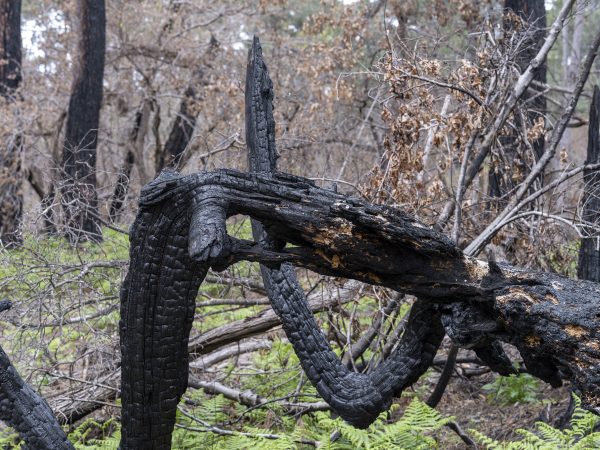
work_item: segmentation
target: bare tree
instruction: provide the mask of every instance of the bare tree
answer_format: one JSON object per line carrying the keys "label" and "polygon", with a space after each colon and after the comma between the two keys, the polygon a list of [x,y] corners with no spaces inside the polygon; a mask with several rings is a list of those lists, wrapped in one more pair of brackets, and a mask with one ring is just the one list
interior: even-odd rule
{"label": "bare tree", "polygon": [[[503,24],[508,37],[518,53],[515,59],[518,68],[521,73],[525,71],[544,43],[545,31],[547,24],[544,0],[505,0],[506,13]],[[524,141],[517,128],[510,133],[500,139],[501,149],[494,156],[496,162],[489,174],[489,195],[496,198],[501,197],[508,193],[514,186],[513,174],[517,167],[521,174],[527,171],[525,165],[527,148],[523,143]],[[543,124],[546,108],[546,100],[544,94],[531,89],[525,91],[521,99],[523,103],[528,103],[526,113],[521,117],[516,114],[515,119],[516,123],[526,130],[532,127],[539,119]],[[542,85],[546,83],[547,64],[545,58],[538,67],[534,68],[533,81],[536,86]],[[541,133],[531,144],[535,159],[539,158],[544,152],[544,137]],[[527,122],[522,124],[523,118]]]}
{"label": "bare tree", "polygon": [[63,171],[62,200],[65,212],[70,238],[75,241],[81,238],[101,239],[101,230],[98,215],[98,202],[96,188],[96,153],[100,111],[102,100],[102,89],[105,55],[106,24],[105,1],[77,0],[77,18],[79,25],[78,47],[73,66],[74,77],[69,105],[63,151]]}
{"label": "bare tree", "polygon": [[[596,233],[584,233],[579,253],[578,270],[578,278],[600,282],[600,236]],[[600,169],[586,169],[584,173],[585,189],[583,197],[583,219],[585,224],[592,225],[597,224],[600,220]],[[600,89],[597,84],[594,88],[593,99],[590,108],[587,155],[586,165],[596,164],[600,163]]]}
{"label": "bare tree", "polygon": [[[8,246],[18,245],[23,241],[19,231],[19,227],[22,215],[22,199],[21,184],[22,180],[21,161],[22,137],[18,129],[5,130],[0,154],[0,239],[3,245]],[[0,0],[0,94],[7,104],[14,103],[22,77],[21,68],[22,53],[21,32],[21,0]]]}

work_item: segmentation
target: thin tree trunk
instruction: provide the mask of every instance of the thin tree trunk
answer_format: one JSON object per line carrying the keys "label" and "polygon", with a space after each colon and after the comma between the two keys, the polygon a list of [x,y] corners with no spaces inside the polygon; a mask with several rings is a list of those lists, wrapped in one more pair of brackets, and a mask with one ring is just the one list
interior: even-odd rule
{"label": "thin tree trunk", "polygon": [[63,153],[63,171],[62,200],[68,228],[67,234],[73,243],[83,239],[101,240],[101,234],[96,187],[96,153],[100,111],[102,100],[102,87],[105,56],[105,31],[106,21],[104,0],[77,0],[77,13],[79,24],[79,38],[77,54],[74,61],[74,77],[69,105]]}
{"label": "thin tree trunk", "polygon": [[[207,80],[206,71],[202,68],[196,68],[193,73],[189,84],[184,93],[184,97],[180,105],[179,112],[175,118],[167,141],[162,151],[156,158],[156,173],[159,173],[163,168],[168,167],[178,169],[187,158],[185,158],[185,152],[189,145],[195,129],[199,109],[195,104],[202,96],[202,87],[206,84]],[[209,66],[214,56],[218,43],[212,36],[208,48],[199,67]]]}
{"label": "thin tree trunk", "polygon": [[[21,131],[18,126],[14,130],[10,130],[3,138],[0,149],[0,240],[2,245],[9,247],[19,246],[22,242],[22,236],[19,230],[22,214],[22,172],[21,163],[22,141]],[[0,94],[8,105],[14,103],[22,77],[21,71],[22,49],[20,20],[21,16],[21,0],[0,0]]]}
{"label": "thin tree trunk", "polygon": [[150,114],[152,107],[152,99],[145,98],[142,103],[136,114],[133,126],[130,133],[127,145],[127,151],[124,162],[119,172],[110,207],[109,215],[111,222],[116,222],[120,215],[130,184],[130,178],[132,170],[136,162],[136,154],[138,161],[143,158],[144,147]]}
{"label": "thin tree trunk", "polygon": [[[600,236],[597,231],[581,239],[578,266],[578,278],[600,282]],[[582,200],[583,208],[583,219],[586,223],[600,225],[600,169],[590,170],[584,170],[584,178],[585,188]],[[588,138],[587,157],[586,164],[600,163],[600,89],[597,84],[594,88],[593,98],[590,110]]]}
{"label": "thin tree trunk", "polygon": [[[531,61],[539,51],[545,41],[545,31],[547,24],[544,0],[505,0],[505,8],[516,15],[521,19],[524,30],[516,30],[512,17],[506,16],[504,26],[507,32],[527,33],[516,61],[521,72],[525,71]],[[521,148],[522,137],[514,131],[507,136],[501,137],[500,141],[504,149],[502,153],[498,155],[489,173],[489,186],[488,191],[491,198],[498,198],[504,196],[515,186],[512,177],[515,168],[526,174],[525,159],[525,148]],[[529,128],[537,121],[544,117],[546,109],[546,100],[543,95],[539,95],[529,101],[527,120],[528,124],[521,124],[519,118],[515,113],[515,120],[519,126]],[[546,84],[547,63],[545,59],[534,71],[534,80],[540,83]],[[536,159],[544,153],[544,139],[543,135],[531,143]],[[531,98],[531,94],[526,91],[521,100],[526,101]]]}

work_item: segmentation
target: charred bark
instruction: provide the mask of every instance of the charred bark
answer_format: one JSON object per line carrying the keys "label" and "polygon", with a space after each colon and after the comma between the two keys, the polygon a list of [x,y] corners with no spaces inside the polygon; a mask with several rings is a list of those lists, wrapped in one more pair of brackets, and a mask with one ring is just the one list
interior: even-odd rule
{"label": "charred bark", "polygon": [[[600,321],[595,312],[600,305],[600,286],[595,283],[573,280],[553,274],[528,272],[505,265],[489,264],[466,256],[443,235],[432,230],[398,210],[374,205],[316,187],[311,181],[285,174],[257,175],[223,170],[180,177],[168,171],[144,189],[141,200],[141,212],[132,235],[137,237],[144,226],[145,246],[157,241],[161,233],[149,232],[149,225],[156,230],[176,227],[180,236],[182,226],[189,234],[189,251],[183,238],[179,246],[188,259],[177,258],[177,265],[187,265],[202,274],[192,262],[205,268],[208,263],[218,270],[240,260],[257,261],[277,269],[287,262],[327,275],[354,279],[427,298],[427,303],[437,305],[449,336],[462,347],[477,347],[497,339],[517,345],[524,358],[529,371],[557,386],[561,379],[571,379],[580,389],[588,406],[598,406],[599,387],[592,380],[597,376],[599,352],[596,342]],[[238,240],[226,235],[225,218],[234,214],[246,214],[260,221],[270,235],[295,246],[276,250],[264,248],[262,243]],[[181,280],[184,274],[166,266],[162,269]],[[141,247],[132,248],[133,262],[139,261]],[[141,277],[135,269],[130,271],[129,277]],[[134,294],[124,289],[125,301]],[[146,267],[158,269],[157,265],[147,262]],[[177,222],[168,218],[177,216]]]}
{"label": "charred bark", "polygon": [[[578,269],[578,278],[600,282],[600,237],[598,232],[593,233],[586,233],[586,237],[582,238],[579,252]],[[584,174],[584,194],[582,198],[583,210],[582,219],[591,226],[600,226],[600,170],[585,169]],[[587,154],[586,164],[600,163],[600,89],[597,84],[594,88],[592,102],[590,108]]]}
{"label": "charred bark", "polygon": [[102,101],[102,89],[105,55],[106,27],[105,4],[104,0],[77,0],[77,17],[79,24],[78,50],[73,64],[74,76],[71,91],[63,150],[63,179],[61,189],[63,206],[67,222],[67,235],[73,243],[83,239],[102,240],[98,209],[98,202],[96,188],[96,156],[100,110]]}
{"label": "charred bark", "polygon": [[[22,216],[22,183],[23,179],[21,162],[22,144],[21,130],[17,127],[13,132],[7,133],[4,137],[0,154],[0,241],[2,245],[9,247],[19,246],[22,242],[22,237],[19,229]],[[21,0],[0,0],[0,94],[8,104],[14,103],[22,77],[21,68],[22,53],[21,30]]]}
{"label": "charred bark", "polygon": [[[0,347],[0,419],[8,425],[14,428],[25,443],[20,448],[27,450],[71,450],[75,448],[69,443],[64,432],[58,423],[52,411],[44,399],[37,394],[30,385],[23,381],[12,364],[4,351]],[[10,308],[10,302],[2,301],[0,305],[0,311]]]}
{"label": "charred bark", "polygon": [[[240,260],[259,261],[270,301],[311,382],[335,411],[355,426],[368,426],[404,388],[411,385],[431,364],[445,331],[458,346],[476,349],[479,357],[493,369],[506,374],[511,364],[497,342],[509,342],[519,349],[528,371],[556,387],[568,379],[581,391],[584,404],[591,408],[600,408],[600,348],[597,343],[600,330],[600,285],[543,273],[534,273],[465,256],[449,239],[396,209],[374,205],[318,187],[308,179],[274,172],[276,153],[271,112],[273,93],[257,40],[250,55],[247,82],[247,136],[252,174],[226,170],[183,176],[167,170],[142,190],[139,213],[131,232],[131,266],[121,293],[121,324],[123,427],[121,449],[169,449],[177,404],[187,385],[188,343],[197,290],[209,267],[220,270]],[[420,300],[414,304],[398,348],[370,374],[353,373],[336,357],[314,319],[290,265],[308,268],[321,274],[354,279],[416,295]],[[228,236],[224,220],[233,214],[244,214],[259,222],[254,229],[256,241],[239,240]]]}
{"label": "charred bark", "polygon": [[[392,397],[399,394],[408,384],[415,381],[429,366],[444,335],[439,319],[439,315],[421,302],[416,306],[403,339],[391,357],[369,374],[355,373],[336,356],[309,309],[305,295],[291,264],[283,263],[280,268],[261,265],[262,278],[273,309],[281,319],[286,336],[292,345],[309,379],[323,398],[346,420],[355,426],[366,427],[385,409],[389,407]],[[275,122],[273,116],[273,87],[262,54],[262,49],[256,36],[248,58],[246,85],[246,140],[248,148],[250,172],[272,174],[275,170],[278,157],[275,144]],[[279,240],[276,234],[270,236],[259,221],[252,219],[253,238],[265,249],[276,251],[285,247],[285,241]],[[428,321],[421,319],[429,314]]]}

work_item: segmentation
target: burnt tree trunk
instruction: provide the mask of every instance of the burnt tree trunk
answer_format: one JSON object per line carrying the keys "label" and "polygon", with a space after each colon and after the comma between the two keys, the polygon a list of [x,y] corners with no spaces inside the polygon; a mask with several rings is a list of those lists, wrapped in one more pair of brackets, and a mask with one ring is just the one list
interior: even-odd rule
{"label": "burnt tree trunk", "polygon": [[[521,72],[525,71],[531,61],[539,51],[544,41],[547,22],[544,0],[505,0],[504,4],[507,14],[504,20],[505,33],[517,33],[523,35],[523,41],[516,61]],[[492,165],[489,175],[489,196],[493,198],[500,198],[507,194],[515,185],[512,179],[513,171],[517,169],[524,174],[526,170],[526,150],[522,145],[524,138],[513,130],[509,134],[500,138],[504,150],[502,154],[495,155],[496,163]],[[543,118],[546,112],[546,100],[544,95],[536,94],[532,95],[528,90],[524,95],[522,100],[528,102],[528,110],[526,118],[528,130],[537,121]],[[534,73],[534,82],[546,84],[547,61],[543,61]],[[537,159],[543,154],[545,142],[543,134],[532,142],[534,155]],[[515,113],[515,122],[522,127],[523,125],[520,117]],[[514,14],[522,22],[515,25],[514,18],[510,13]],[[536,85],[536,90],[543,89]]]}
{"label": "burnt tree trunk", "polygon": [[[600,234],[596,231],[587,234],[588,236],[581,239],[578,264],[578,278],[600,282]],[[600,227],[600,170],[585,169],[584,174],[584,194],[582,199],[583,209],[583,221],[593,227]],[[596,85],[593,92],[593,97],[590,109],[587,154],[586,164],[600,163],[600,88]]]}
{"label": "burnt tree trunk", "polygon": [[[21,163],[22,141],[21,131],[17,125],[13,130],[4,130],[0,151],[0,240],[2,245],[9,247],[19,246],[22,242],[22,236],[19,230],[22,214],[22,170]],[[21,32],[21,0],[0,0],[0,94],[7,104],[14,103],[22,77],[21,70],[22,51]]]}
{"label": "burnt tree trunk", "polygon": [[[285,174],[265,175],[223,170],[181,177],[166,171],[142,192],[139,214],[131,233],[131,266],[122,291],[121,330],[123,422],[123,449],[169,448],[176,406],[187,385],[187,347],[197,290],[209,266],[219,270],[240,260],[259,261],[274,270],[284,270],[287,262],[326,275],[349,278],[416,295],[421,299],[397,353],[370,377],[328,371],[335,361],[321,345],[322,337],[311,328],[302,295],[278,282],[278,289],[291,295],[286,302],[274,305],[289,333],[300,343],[303,366],[309,358],[307,374],[335,410],[352,423],[364,427],[389,405],[391,398],[417,379],[428,367],[443,336],[443,330],[430,329],[439,313],[449,338],[462,347],[480,349],[479,356],[496,371],[511,365],[498,347],[489,345],[497,339],[517,346],[529,372],[556,387],[567,378],[581,391],[585,406],[600,408],[600,348],[597,343],[600,332],[600,284],[573,280],[552,274],[530,272],[466,257],[450,240],[398,210],[373,205],[316,187],[311,181]],[[295,246],[272,250],[254,242],[237,240],[227,235],[224,219],[232,214],[246,214],[261,222],[268,234]],[[344,394],[326,394],[332,385]],[[353,400],[362,405],[352,410]]]}
{"label": "burnt tree trunk", "polygon": [[[46,401],[35,392],[32,387],[21,378],[4,351],[0,347],[0,419],[8,425],[14,428],[24,442],[20,448],[26,450],[72,450],[75,448],[68,442],[67,438]],[[4,299],[0,304],[0,312],[9,309],[12,304]]]}
{"label": "burnt tree trunk", "polygon": [[100,111],[102,100],[102,89],[105,55],[105,37],[106,29],[105,4],[104,0],[77,0],[77,18],[79,26],[78,48],[73,65],[74,76],[71,91],[63,150],[63,162],[62,201],[67,223],[67,234],[73,243],[83,239],[101,240],[101,234],[96,187],[96,154]]}
{"label": "burnt tree trunk", "polygon": [[[138,216],[131,230],[130,268],[121,292],[122,449],[169,449],[179,400],[187,386],[189,336],[198,288],[210,267],[219,271],[240,260],[260,261],[270,301],[308,377],[333,410],[355,426],[366,427],[430,366],[445,332],[457,346],[474,349],[482,361],[501,374],[514,370],[499,341],[511,343],[519,350],[528,372],[557,387],[566,379],[581,391],[584,406],[600,409],[600,315],[600,284],[573,280],[553,274],[531,272],[467,257],[451,240],[397,209],[374,205],[318,187],[310,180],[274,171],[276,157],[272,111],[273,92],[257,41],[250,54],[246,87],[247,136],[252,174],[226,170],[182,176],[168,169],[142,190]],[[305,296],[296,281],[291,265],[304,267],[324,275],[350,278],[417,296],[398,347],[370,373],[353,373],[338,359],[316,323]],[[241,213],[256,220],[255,241],[238,240],[226,234],[226,217]]]}

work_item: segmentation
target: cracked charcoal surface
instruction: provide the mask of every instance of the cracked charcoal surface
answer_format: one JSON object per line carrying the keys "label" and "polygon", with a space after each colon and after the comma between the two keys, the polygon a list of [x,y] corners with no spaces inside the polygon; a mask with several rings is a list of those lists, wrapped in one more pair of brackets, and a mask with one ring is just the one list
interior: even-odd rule
{"label": "cracked charcoal surface", "polygon": [[[306,374],[319,393],[342,418],[358,427],[365,428],[373,422],[381,412],[389,408],[394,395],[399,395],[404,388],[414,382],[429,366],[442,340],[444,333],[430,308],[422,304],[415,308],[411,315],[401,343],[391,356],[370,374],[355,373],[346,368],[334,352],[317,324],[291,265],[283,263],[279,269],[271,269],[261,264],[261,273],[272,307],[281,319],[283,328],[297,355]],[[249,167],[251,172],[271,173],[275,171],[277,154],[275,146],[275,124],[272,111],[273,90],[258,38],[255,37],[249,54],[246,84],[246,140],[249,152]],[[252,220],[253,238],[267,248],[278,250],[283,246],[271,238],[258,221]]]}
{"label": "cracked charcoal surface", "polygon": [[[142,190],[139,214],[131,230],[130,268],[121,292],[121,333],[123,425],[121,449],[160,450],[169,449],[177,404],[186,387],[188,366],[187,347],[197,292],[209,266],[220,269],[241,259],[269,263],[261,269],[272,305],[311,382],[333,409],[353,425],[365,427],[429,366],[445,332],[440,323],[462,344],[476,349],[493,370],[508,371],[509,363],[497,342],[509,342],[519,349],[529,371],[554,385],[567,378],[582,392],[582,403],[590,408],[600,407],[600,285],[544,273],[527,272],[504,265],[489,265],[464,256],[447,237],[426,227],[401,211],[374,205],[314,186],[310,179],[274,172],[276,153],[272,132],[272,90],[257,40],[250,55],[247,94],[254,107],[247,110],[250,122],[248,140],[251,174],[226,169],[184,176],[167,170]],[[353,279],[417,295],[421,299],[413,305],[403,337],[394,353],[370,374],[351,373],[333,353],[306,304],[305,297],[289,263],[310,269],[317,273]],[[236,240],[226,234],[225,218],[235,214],[245,214],[261,222],[253,224],[256,242]],[[288,241],[297,247],[283,248]]]}
{"label": "cracked charcoal surface", "polygon": [[14,428],[25,443],[20,448],[26,450],[70,450],[74,448],[67,438],[46,401],[35,392],[30,385],[24,382],[10,362],[5,352],[0,347],[0,419],[8,425]]}
{"label": "cracked charcoal surface", "polygon": [[[581,391],[584,406],[600,407],[600,350],[598,335],[600,328],[600,284],[569,279],[553,274],[528,272],[501,265],[492,270],[461,255],[442,235],[412,221],[401,213],[374,206],[317,187],[297,177],[243,173],[227,170],[184,176],[166,172],[143,190],[139,215],[132,230],[132,263],[122,297],[123,372],[138,371],[123,377],[123,401],[125,437],[143,444],[123,448],[168,448],[176,401],[184,388],[187,364],[178,361],[184,357],[190,322],[182,326],[182,317],[193,312],[193,299],[211,258],[196,261],[189,252],[202,256],[215,253],[195,243],[203,242],[229,256],[216,258],[221,267],[241,259],[260,261],[267,257],[305,267],[322,274],[351,278],[424,297],[428,311],[422,320],[411,319],[415,332],[406,333],[404,347],[369,379],[340,368],[323,337],[304,310],[304,295],[291,280],[291,267],[277,263],[264,270],[272,271],[271,297],[305,369],[323,397],[350,422],[363,426],[390,400],[386,397],[411,382],[411,376],[426,368],[442,333],[431,326],[437,319],[434,305],[464,303],[470,307],[444,312],[447,328],[465,345],[473,347],[498,340],[516,345],[530,370],[549,383],[557,385],[556,377],[569,380]],[[260,219],[269,232],[300,247],[267,251],[226,236],[224,217],[238,213]],[[154,339],[164,339],[181,352],[169,352],[163,360],[151,351],[141,352],[136,349],[151,347]],[[162,407],[156,398],[164,390],[173,400],[167,414],[152,415],[153,409]],[[482,356],[497,370],[508,370],[501,352]],[[351,232],[328,235],[342,219]],[[161,446],[149,447],[145,436],[164,436]],[[203,204],[213,210],[208,227],[202,222]],[[167,363],[176,368],[164,382],[160,374]],[[164,328],[152,325],[159,311],[168,325]],[[333,255],[340,255],[340,264],[333,264]],[[345,389],[359,393],[349,399]],[[166,258],[166,249],[177,256]],[[189,241],[185,237],[191,222]],[[332,208],[345,203],[348,208]],[[176,278],[181,286],[171,286]],[[344,391],[335,388],[336,383],[344,387]]]}
{"label": "cracked charcoal surface", "polygon": [[[120,446],[122,450],[155,450],[171,448],[171,436],[174,425],[177,405],[187,386],[188,362],[187,345],[193,317],[197,291],[209,266],[194,262],[188,255],[188,233],[191,211],[189,207],[190,197],[183,195],[174,198],[172,202],[146,208],[142,207],[131,231],[130,269],[121,291],[121,311],[120,330],[122,361],[122,437]],[[154,183],[169,185],[169,180],[176,176],[173,172],[164,171]]]}

